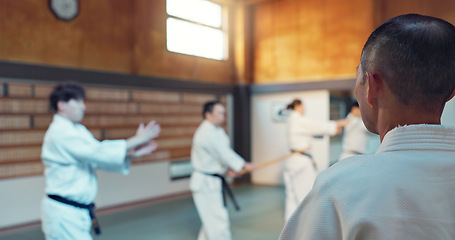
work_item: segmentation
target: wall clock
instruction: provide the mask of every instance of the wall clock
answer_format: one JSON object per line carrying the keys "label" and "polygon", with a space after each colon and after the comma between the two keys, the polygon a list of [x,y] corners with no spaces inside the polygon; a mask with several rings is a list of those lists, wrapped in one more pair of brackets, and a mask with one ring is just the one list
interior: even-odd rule
{"label": "wall clock", "polygon": [[58,19],[66,21],[70,21],[74,19],[77,16],[79,12],[79,1],[77,0],[49,0],[49,5],[51,10]]}

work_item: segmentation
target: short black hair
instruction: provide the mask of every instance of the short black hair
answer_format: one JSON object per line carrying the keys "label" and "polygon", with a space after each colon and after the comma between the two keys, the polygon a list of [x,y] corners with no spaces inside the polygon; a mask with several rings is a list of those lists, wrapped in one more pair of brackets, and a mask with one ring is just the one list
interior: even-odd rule
{"label": "short black hair", "polygon": [[353,101],[355,102],[352,102],[350,106],[350,110],[351,110],[355,107],[359,108],[359,103],[357,101]]}
{"label": "short black hair", "polygon": [[84,100],[85,98],[85,92],[84,88],[77,83],[73,82],[67,82],[56,85],[53,90],[49,96],[50,106],[51,111],[56,112],[58,112],[58,102],[61,101],[67,102],[72,99],[80,100]]}
{"label": "short black hair", "polygon": [[302,103],[302,101],[298,99],[294,99],[290,104],[288,104],[286,109],[287,109],[290,110],[288,109],[294,110],[296,106],[301,105]]}
{"label": "short black hair", "polygon": [[[395,17],[387,21],[376,29],[370,36],[364,46],[361,57],[362,77],[365,78],[365,72],[374,72],[382,75],[387,85],[400,102],[407,106],[418,107],[426,111],[442,110],[445,103],[455,89],[455,27],[447,21],[433,17],[414,14],[407,14]],[[364,84],[364,79],[360,84]]]}
{"label": "short black hair", "polygon": [[218,104],[221,104],[221,101],[217,100],[212,100],[214,101],[209,101],[204,104],[203,107],[202,115],[205,120],[205,114],[208,113],[212,113],[213,111],[214,106]]}

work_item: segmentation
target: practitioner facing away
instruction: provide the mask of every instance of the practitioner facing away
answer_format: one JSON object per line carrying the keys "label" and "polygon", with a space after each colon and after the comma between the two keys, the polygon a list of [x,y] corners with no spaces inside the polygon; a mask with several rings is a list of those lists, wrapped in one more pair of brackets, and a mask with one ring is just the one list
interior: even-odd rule
{"label": "practitioner facing away", "polygon": [[455,94],[455,26],[441,19],[414,14],[398,16],[389,20],[375,30],[368,39],[363,49],[357,72],[355,94],[360,106],[362,118],[368,130],[379,135],[382,143],[375,154],[351,157],[338,163],[319,175],[312,190],[296,211],[282,232],[280,239],[455,239],[455,128],[441,125],[440,119],[445,105]]}
{"label": "practitioner facing away", "polygon": [[244,169],[250,171],[256,169],[254,165],[245,161],[236,153],[230,147],[230,142],[225,130],[220,126],[224,123],[225,117],[225,109],[220,101],[210,101],[203,105],[203,117],[204,119],[194,134],[191,153],[191,161],[194,171],[191,176],[190,187],[199,216],[202,222],[202,226],[198,238],[200,240],[204,239],[215,240],[227,240],[231,239],[230,225],[228,213],[223,198],[223,188],[227,187],[223,176],[229,171],[238,173]]}
{"label": "practitioner facing away", "polygon": [[100,232],[95,218],[93,201],[97,193],[97,179],[94,171],[98,169],[125,174],[129,172],[131,158],[143,156],[154,151],[157,146],[152,140],[157,137],[160,131],[160,126],[153,121],[145,126],[141,124],[136,135],[126,140],[108,140],[100,141],[96,140],[86,127],[80,124],[84,116],[85,108],[85,91],[81,86],[75,83],[65,83],[56,86],[50,95],[50,106],[56,113],[44,137],[41,156],[45,168],[46,188],[46,195],[42,202],[42,228],[47,240],[52,240],[88,240],[92,239],[90,232],[92,222],[96,232]]}
{"label": "practitioner facing away", "polygon": [[285,161],[283,176],[286,190],[285,217],[285,221],[287,221],[298,205],[305,197],[311,189],[315,178],[318,172],[316,163],[311,154],[311,149],[314,137],[322,135],[328,135],[332,136],[341,132],[342,128],[346,123],[346,120],[330,121],[316,121],[304,115],[305,111],[305,107],[301,100],[296,99],[286,108],[292,110],[288,120],[288,142],[290,151],[305,151],[302,153],[294,154]]}
{"label": "practitioner facing away", "polygon": [[[372,133],[367,130],[361,118],[361,114],[358,102],[351,103],[350,112],[346,118],[348,120],[348,124],[344,128],[342,140],[342,152],[340,156],[338,161],[353,156],[366,154],[372,152],[371,146],[368,145],[377,145],[375,144],[371,144],[372,139],[376,140],[377,135]],[[379,137],[377,141],[379,144]]]}

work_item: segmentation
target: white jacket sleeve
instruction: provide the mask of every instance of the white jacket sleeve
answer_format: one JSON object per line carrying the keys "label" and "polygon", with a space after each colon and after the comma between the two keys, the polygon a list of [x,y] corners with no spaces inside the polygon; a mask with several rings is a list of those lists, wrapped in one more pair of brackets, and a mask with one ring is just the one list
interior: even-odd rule
{"label": "white jacket sleeve", "polygon": [[86,128],[81,126],[78,131],[70,131],[63,134],[52,134],[47,142],[49,147],[44,150],[49,151],[45,154],[46,158],[57,162],[63,159],[66,161],[75,162],[84,162],[89,163],[92,167],[110,171],[118,172],[124,174],[128,173],[130,162],[125,160],[126,156],[126,141],[122,139],[120,140],[110,140],[98,141]]}
{"label": "white jacket sleeve", "polygon": [[291,121],[290,124],[291,130],[292,128],[295,133],[296,134],[309,135],[330,135],[332,136],[336,134],[337,129],[337,125],[335,121],[318,121],[311,119],[301,117],[303,118],[297,118]]}
{"label": "white jacket sleeve", "polygon": [[226,144],[222,141],[212,141],[209,143],[211,148],[213,148],[214,152],[215,152],[222,164],[235,171],[236,172],[240,172],[243,168],[245,162],[243,158],[239,155],[227,144]]}

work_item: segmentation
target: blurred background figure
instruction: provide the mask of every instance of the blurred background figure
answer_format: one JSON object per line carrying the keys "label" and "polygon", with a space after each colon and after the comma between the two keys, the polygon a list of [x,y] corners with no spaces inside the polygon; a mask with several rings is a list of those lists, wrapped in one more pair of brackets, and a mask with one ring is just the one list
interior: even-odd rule
{"label": "blurred background figure", "polygon": [[255,168],[253,164],[247,162],[230,147],[230,141],[228,136],[225,131],[221,126],[225,120],[225,109],[220,101],[210,101],[204,104],[202,114],[204,119],[194,134],[191,153],[191,163],[194,170],[191,176],[190,187],[195,205],[202,223],[198,238],[200,240],[206,239],[215,240],[231,240],[231,234],[228,212],[226,208],[226,197],[223,193],[227,192],[237,210],[240,210],[225,179],[225,175],[235,176],[244,169],[250,172]]}
{"label": "blurred background figure", "polygon": [[300,151],[301,153],[294,154],[286,160],[283,175],[286,192],[285,215],[285,221],[287,221],[299,204],[305,197],[311,189],[317,174],[317,165],[311,154],[312,141],[315,136],[326,135],[332,136],[340,133],[342,129],[346,124],[346,120],[330,121],[323,122],[314,120],[305,116],[305,108],[303,103],[300,99],[296,99],[288,105],[287,109],[292,111],[287,122],[288,130],[288,142],[290,151]]}
{"label": "blurred background figure", "polygon": [[96,220],[93,202],[98,192],[98,182],[96,174],[96,170],[100,169],[106,171],[120,173],[125,175],[129,173],[132,158],[140,157],[151,153],[156,150],[157,146],[153,140],[158,136],[161,130],[160,126],[153,121],[145,125],[141,124],[137,130],[136,135],[126,139],[98,141],[86,127],[80,123],[83,119],[86,108],[85,103],[85,91],[78,83],[64,83],[56,86],[49,96],[50,106],[55,112],[53,120],[45,134],[41,154],[42,161],[45,166],[46,194],[42,201],[42,229],[47,240],[53,240],[61,239],[88,240],[92,239],[89,229],[93,228],[98,235],[100,230]]}
{"label": "blurred background figure", "polygon": [[[356,101],[350,105],[350,111],[346,118],[348,122],[344,129],[342,139],[342,152],[339,158],[339,161],[352,156],[365,154],[370,153],[376,150],[379,144],[379,139],[378,135],[372,133],[367,130],[361,118],[361,115],[359,105],[357,101]],[[372,140],[376,142],[376,144],[372,144]]]}

